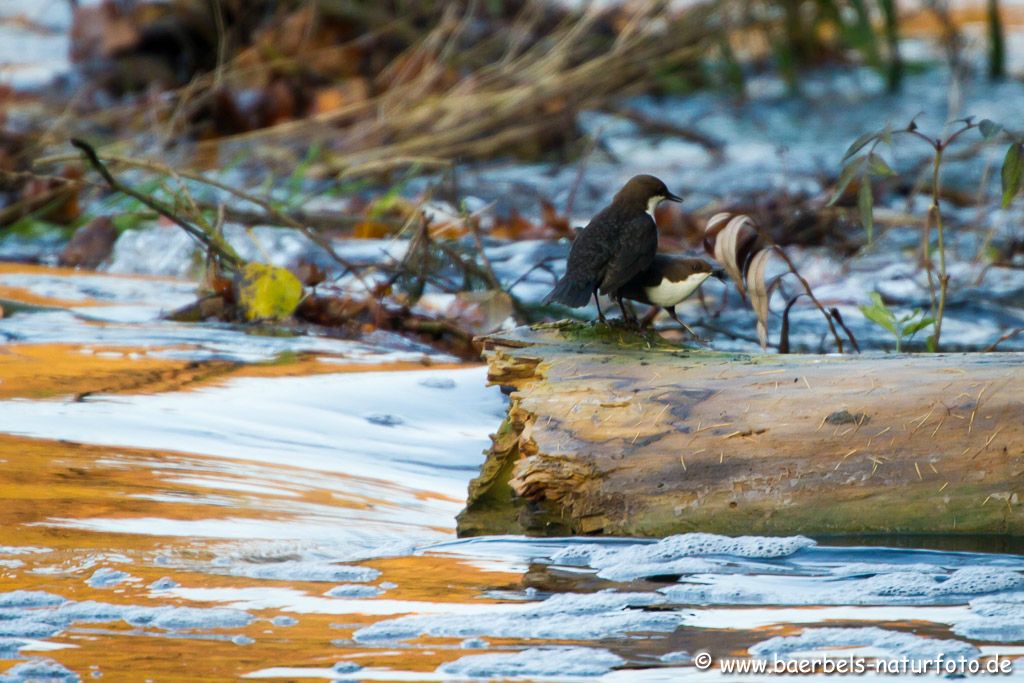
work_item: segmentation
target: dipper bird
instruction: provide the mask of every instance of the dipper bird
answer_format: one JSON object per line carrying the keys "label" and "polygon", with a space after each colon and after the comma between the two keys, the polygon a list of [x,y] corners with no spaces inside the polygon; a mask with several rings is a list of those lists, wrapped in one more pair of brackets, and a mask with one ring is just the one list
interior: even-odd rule
{"label": "dipper bird", "polygon": [[671,318],[696,337],[695,333],[679,319],[675,311],[675,306],[691,296],[709,276],[724,279],[724,271],[715,268],[709,263],[699,258],[683,258],[657,254],[649,267],[633,278],[619,290],[619,295],[623,298],[650,305],[664,308]]}
{"label": "dipper bird", "polygon": [[[586,305],[592,294],[597,301],[598,293],[611,295],[627,315],[618,290],[650,266],[654,260],[658,242],[658,231],[653,216],[654,209],[663,200],[682,202],[681,198],[671,193],[660,179],[650,175],[636,175],[614,197],[611,204],[599,212],[576,236],[569,253],[566,272],[545,299],[544,303],[557,302],[575,308]],[[597,305],[600,322],[606,321],[598,300]]]}

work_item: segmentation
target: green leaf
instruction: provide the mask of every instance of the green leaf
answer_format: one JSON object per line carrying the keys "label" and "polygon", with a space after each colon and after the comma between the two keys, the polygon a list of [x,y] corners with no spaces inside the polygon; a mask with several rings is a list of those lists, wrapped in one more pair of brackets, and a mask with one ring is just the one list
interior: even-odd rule
{"label": "green leaf", "polygon": [[865,176],[861,180],[861,185],[858,194],[858,206],[862,223],[867,235],[867,241],[869,245],[873,244],[873,198],[871,184],[869,178]]}
{"label": "green leaf", "polygon": [[862,155],[851,160],[846,164],[842,170],[833,196],[827,206],[834,206],[843,195],[845,191],[854,178],[859,174],[867,157]]}
{"label": "green leaf", "polygon": [[877,292],[873,292],[869,295],[872,301],[872,305],[868,306],[862,304],[859,308],[864,316],[871,321],[887,330],[898,338],[899,336],[899,331],[895,323],[895,318],[891,310],[886,306]]}
{"label": "green leaf", "polygon": [[855,154],[872,141],[879,136],[879,132],[869,132],[858,137],[847,149],[842,159],[843,162],[849,159]]}
{"label": "green leaf", "polygon": [[909,339],[915,335],[916,333],[925,328],[934,324],[935,320],[930,317],[925,317],[910,324],[903,329],[903,336]]}
{"label": "green leaf", "polygon": [[1002,130],[1002,126],[988,119],[983,119],[978,125],[979,130],[984,140],[990,140],[1000,133]]}
{"label": "green leaf", "polygon": [[887,163],[881,156],[871,153],[868,158],[868,166],[871,174],[882,177],[891,177],[897,175],[897,174]]}
{"label": "green leaf", "polygon": [[1022,179],[1022,171],[1024,171],[1024,160],[1022,154],[1024,147],[1021,142],[1014,142],[1009,148],[1004,159],[1001,171],[1002,191],[1002,207],[1006,209],[1020,190]]}
{"label": "green leaf", "polygon": [[281,320],[291,315],[301,301],[303,290],[301,282],[287,269],[260,263],[249,263],[240,269],[236,277],[236,300],[243,317],[248,321],[263,320]]}

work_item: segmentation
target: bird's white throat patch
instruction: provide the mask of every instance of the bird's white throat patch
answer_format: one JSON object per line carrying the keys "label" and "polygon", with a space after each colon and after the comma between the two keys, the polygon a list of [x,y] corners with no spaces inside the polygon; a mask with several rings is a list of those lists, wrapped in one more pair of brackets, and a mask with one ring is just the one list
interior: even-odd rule
{"label": "bird's white throat patch", "polygon": [[663,196],[653,196],[648,201],[647,212],[653,220],[655,217],[655,210],[659,203],[666,198]]}
{"label": "bird's white throat patch", "polygon": [[658,285],[644,288],[649,301],[653,304],[661,306],[674,306],[691,296],[709,276],[709,273],[700,272],[692,274],[682,281],[671,281],[664,277]]}

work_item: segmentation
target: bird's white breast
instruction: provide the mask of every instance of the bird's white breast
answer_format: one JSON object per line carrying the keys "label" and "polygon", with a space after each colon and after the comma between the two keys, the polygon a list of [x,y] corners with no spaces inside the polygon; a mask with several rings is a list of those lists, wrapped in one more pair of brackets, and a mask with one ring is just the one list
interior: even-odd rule
{"label": "bird's white breast", "polygon": [[645,293],[652,304],[663,306],[674,306],[692,295],[708,277],[709,273],[693,273],[682,281],[673,282],[664,277],[658,285],[645,288]]}
{"label": "bird's white breast", "polygon": [[659,203],[665,199],[661,196],[653,196],[648,201],[647,212],[651,217],[651,218],[656,220],[655,217],[655,211]]}

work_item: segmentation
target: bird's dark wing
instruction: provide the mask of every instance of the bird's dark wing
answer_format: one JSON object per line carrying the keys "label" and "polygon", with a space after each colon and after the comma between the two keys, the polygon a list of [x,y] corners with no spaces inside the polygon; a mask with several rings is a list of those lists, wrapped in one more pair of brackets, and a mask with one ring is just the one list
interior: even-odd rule
{"label": "bird's dark wing", "polygon": [[613,293],[623,286],[653,263],[657,249],[658,238],[657,227],[652,218],[645,213],[623,225],[619,235],[618,248],[609,262],[600,286],[601,294]]}

